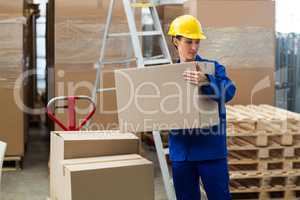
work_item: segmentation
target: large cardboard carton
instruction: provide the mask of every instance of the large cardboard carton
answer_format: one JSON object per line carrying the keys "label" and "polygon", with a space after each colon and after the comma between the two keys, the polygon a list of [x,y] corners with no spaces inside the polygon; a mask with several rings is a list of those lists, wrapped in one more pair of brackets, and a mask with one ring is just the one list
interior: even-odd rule
{"label": "large cardboard carton", "polygon": [[[97,71],[94,63],[79,63],[73,64],[67,63],[69,64],[56,64],[55,71],[56,93],[61,95],[62,92],[65,92],[78,89],[82,91],[79,92],[89,93],[92,92],[96,76]],[[114,73],[113,70],[115,69],[122,68],[119,66],[105,66],[101,71],[100,83],[99,87],[104,88],[110,88],[115,87]]]}
{"label": "large cardboard carton", "polygon": [[[55,96],[85,95],[90,96],[92,94],[96,77],[96,70],[93,64],[68,64],[56,65],[55,72]],[[115,90],[110,91],[106,91],[98,94],[97,99],[97,105],[96,112],[90,122],[87,130],[101,130],[118,129],[118,119],[117,114],[116,95]],[[114,76],[113,69],[116,67],[110,67],[102,69],[100,88],[111,88],[115,87],[114,80]],[[77,124],[79,124],[89,112],[89,102],[83,101],[77,101]],[[63,109],[57,109],[56,112],[58,118],[65,124],[67,124],[67,110]],[[55,130],[62,130],[57,125]]]}
{"label": "large cardboard carton", "polygon": [[[84,1],[60,0],[55,1],[55,64],[70,63],[96,63],[99,58],[106,21],[107,13],[110,1],[104,1],[92,0]],[[106,46],[105,59],[127,57],[128,48],[132,48],[130,37],[111,37],[107,41]],[[127,18],[125,15],[122,1],[115,1],[115,8],[113,12],[113,16],[112,23],[110,27],[110,33],[116,33],[129,32]],[[141,20],[141,9],[137,9],[135,13],[137,31],[142,31]]]}
{"label": "large cardboard carton", "polygon": [[[228,67],[248,67],[259,66],[264,67],[268,66],[274,68],[275,64],[275,28],[270,25],[268,26],[264,26],[258,23],[258,24],[238,26],[232,20],[223,26],[207,21],[206,18],[211,19],[211,15],[216,15],[210,12],[202,13],[201,15],[207,14],[204,16],[198,17],[202,24],[207,38],[206,40],[201,41],[199,52],[204,58],[216,60]],[[171,37],[167,37],[167,41],[172,57],[174,60],[178,59],[178,53],[171,41]],[[171,21],[167,20],[163,22],[163,27],[167,35]],[[196,16],[193,12],[194,7],[191,7],[191,10],[187,10],[185,14],[192,14]],[[274,10],[274,5],[271,1],[272,6],[263,8],[267,10]],[[221,17],[222,15],[217,14],[219,18],[219,22],[228,16]],[[268,19],[274,19],[275,15],[270,15]],[[200,5],[205,7],[207,1],[205,1]],[[244,15],[240,16],[236,16],[237,20],[245,16]],[[259,5],[262,1],[254,1]],[[241,4],[241,1],[234,1],[238,4]],[[199,9],[194,11],[198,14]],[[235,4],[228,3],[234,7]],[[213,1],[216,3],[221,1]],[[173,18],[177,17],[173,14]],[[232,24],[228,23],[232,22]]]}
{"label": "large cardboard carton", "polygon": [[103,1],[91,0],[89,0],[84,2],[82,1],[62,0],[56,0],[55,3],[55,13],[57,17],[76,17],[80,16],[84,17],[100,17],[101,21],[105,19],[104,8],[101,2]]}
{"label": "large cardboard carton", "polygon": [[204,26],[205,27],[243,27],[254,26],[273,28],[275,27],[275,1],[267,0],[258,1],[246,0],[190,0],[185,3],[186,14],[187,13],[191,14],[200,19]]}
{"label": "large cardboard carton", "polygon": [[[92,158],[76,159],[66,160],[61,164],[64,169],[64,174],[63,181],[66,181],[65,188],[66,200],[82,200],[87,199],[91,200],[102,199],[117,200],[121,199],[140,200],[154,200],[154,193],[153,166],[151,162],[138,155],[130,154],[132,155],[111,156]],[[127,183],[130,179],[130,184]]]}
{"label": "large cardboard carton", "polygon": [[[0,106],[2,114],[0,116],[0,120],[1,124],[0,129],[0,140],[7,143],[6,156],[24,156],[24,137],[25,125],[24,114],[20,108],[16,104],[14,96],[14,90],[11,88],[0,88]],[[23,91],[19,91],[21,99],[23,96]]]}
{"label": "large cardboard carton", "polygon": [[103,156],[113,155],[130,154],[139,154],[139,142],[138,138],[134,135],[129,133],[121,133],[117,131],[97,131],[95,132],[51,132],[50,163],[50,191],[51,199],[57,199],[61,200],[60,196],[61,197],[64,193],[62,182],[60,181],[63,174],[61,166],[61,162],[65,159],[81,158]]}
{"label": "large cardboard carton", "polygon": [[[23,10],[23,4],[19,1],[15,1],[4,3],[3,0],[0,4],[0,47],[0,93],[1,97],[0,102],[0,109],[2,112],[0,119],[1,124],[0,131],[0,140],[5,142],[8,144],[6,154],[6,156],[24,156],[24,135],[27,128],[27,119],[23,112],[23,106],[26,102],[28,83],[27,83],[21,79],[22,73],[25,67],[24,63],[23,54],[23,47],[24,40],[23,27],[26,22],[26,18],[22,17],[22,13],[14,13],[19,9]],[[2,6],[13,12],[9,13],[2,12]],[[15,83],[19,80],[18,84]],[[20,8],[17,8],[19,4]]]}
{"label": "large cardboard carton", "polygon": [[246,105],[253,104],[257,105],[264,104],[275,105],[275,72],[273,68],[267,67],[253,67],[251,68],[227,68],[227,74],[235,84],[237,89],[234,99],[229,103],[233,105],[236,104]]}
{"label": "large cardboard carton", "polygon": [[1,28],[0,37],[0,47],[1,45],[0,54],[0,64],[12,64],[21,65],[23,60],[23,26],[25,22],[26,22],[24,17],[9,16],[1,17],[1,14],[0,16],[0,30]]}
{"label": "large cardboard carton", "polygon": [[[81,18],[79,19],[70,19],[66,20],[56,19],[55,26],[55,61],[60,64],[65,63],[96,63],[99,59],[103,36],[104,33],[105,23],[100,21],[96,18],[89,18],[87,19]],[[129,37],[115,37],[108,40],[106,45],[105,59],[108,60],[112,58],[116,59],[119,58],[126,58],[128,48],[133,48]],[[124,23],[120,23],[111,26],[110,33],[128,32],[128,25]]]}
{"label": "large cardboard carton", "polygon": [[[120,129],[123,131],[137,132],[157,130],[163,130],[187,128],[201,128],[213,126],[219,123],[218,111],[218,107],[217,103],[207,96],[202,94],[198,87],[185,81],[182,74],[187,69],[195,69],[195,63],[183,63],[179,64],[165,65],[144,68],[132,69],[116,70],[115,75],[117,95],[117,99]],[[214,65],[210,63],[206,66],[203,62],[200,66],[205,73],[214,74]]]}
{"label": "large cardboard carton", "polygon": [[186,13],[192,14],[200,20],[204,28],[207,39],[202,41],[199,50],[200,53],[204,58],[217,60],[227,67],[237,67],[241,68],[248,67],[269,67],[274,68],[275,64],[275,2],[267,0],[262,1],[240,0],[190,0],[185,3]]}
{"label": "large cardboard carton", "polygon": [[0,1],[0,15],[8,14],[11,15],[15,15],[22,16],[23,14],[24,0],[11,0],[9,1]]}
{"label": "large cardboard carton", "polygon": [[[99,20],[99,22],[105,23],[108,12],[108,10],[110,2],[109,0],[92,0],[82,1],[62,0],[56,0],[55,4],[55,8],[56,16],[60,18],[84,18],[97,17]],[[126,22],[127,18],[126,19],[125,12],[123,6],[123,2],[119,0],[117,0],[114,4],[114,8],[112,16],[113,22],[118,22],[116,23],[122,22]],[[141,9],[137,9],[135,13],[135,16],[138,20],[141,15]],[[141,1],[136,1],[139,2]]]}
{"label": "large cardboard carton", "polygon": [[[217,60],[227,67],[252,67],[257,66],[274,68],[275,64],[275,2],[270,0],[255,1],[247,0],[189,0],[184,3],[184,14],[190,14],[198,18],[201,22],[207,39],[202,41],[200,45],[199,52],[204,58]],[[174,7],[167,5],[163,11],[167,17],[162,17],[162,23],[165,33],[169,31],[170,22],[178,16],[177,12],[173,12]],[[178,53],[171,41],[170,37],[167,40],[171,55],[174,60],[178,59]],[[180,6],[176,9],[180,11]]]}
{"label": "large cardboard carton", "polygon": [[[166,37],[166,41],[172,58],[175,62],[176,58],[178,58],[178,54],[176,49],[174,45],[172,43],[171,38],[168,34],[170,23],[177,17],[188,13],[185,12],[184,5],[180,4],[172,5],[162,5],[157,7],[161,23],[164,33]],[[152,43],[154,51],[154,52],[158,51],[160,49],[159,44],[160,44],[159,41]],[[150,48],[146,46],[145,48]]]}
{"label": "large cardboard carton", "polygon": [[157,8],[159,15],[160,18],[164,25],[165,24],[170,23],[177,17],[186,14],[185,12],[185,8],[183,4],[172,4],[168,5],[163,5],[157,6]]}
{"label": "large cardboard carton", "polygon": [[0,61],[0,93],[2,96],[0,102],[0,109],[3,113],[0,119],[1,123],[0,134],[0,140],[7,142],[8,144],[6,156],[15,156],[22,157],[24,154],[24,144],[26,141],[29,122],[29,113],[24,109],[24,105],[31,109],[30,99],[32,95],[28,94],[33,91],[32,76],[27,77],[23,77],[25,70],[33,68],[32,62],[33,56],[33,51],[30,52],[29,44],[32,40],[30,42],[30,34],[29,34],[33,27],[30,26],[33,13],[27,12],[28,4],[33,1],[15,0],[9,1],[1,1],[0,4]]}
{"label": "large cardboard carton", "polygon": [[210,27],[205,28],[205,33],[208,39],[201,41],[199,51],[201,56],[208,59],[216,60],[223,65],[229,68],[234,68],[269,67],[274,69],[275,63],[275,33],[273,29],[262,27],[226,27],[222,28]]}

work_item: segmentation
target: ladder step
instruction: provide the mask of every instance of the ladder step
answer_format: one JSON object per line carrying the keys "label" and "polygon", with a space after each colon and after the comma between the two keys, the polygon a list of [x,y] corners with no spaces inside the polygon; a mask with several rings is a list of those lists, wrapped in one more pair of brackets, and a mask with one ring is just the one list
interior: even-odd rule
{"label": "ladder step", "polygon": [[[137,35],[140,36],[151,36],[162,35],[163,33],[159,31],[146,31],[142,32],[137,32]],[[131,34],[127,32],[128,33],[114,33],[108,34],[108,37],[119,37],[130,36]]]}
{"label": "ladder step", "polygon": [[137,60],[134,58],[130,58],[132,59],[119,60],[105,61],[101,63],[104,64],[118,64],[129,63]]}
{"label": "ladder step", "polygon": [[153,59],[155,60],[149,59],[145,59],[144,62],[145,65],[150,65],[165,64],[169,64],[170,62],[170,60],[165,58],[161,59]]}
{"label": "ladder step", "polygon": [[159,31],[145,31],[143,32],[138,32],[138,35],[141,36],[150,36],[160,35],[164,34]]}
{"label": "ladder step", "polygon": [[145,57],[144,60],[148,59],[149,60],[157,59],[164,58],[164,56],[162,53],[161,55],[157,55],[150,57]]}
{"label": "ladder step", "polygon": [[126,32],[127,33],[112,33],[108,34],[108,37],[119,37],[130,36],[130,33]]}
{"label": "ladder step", "polygon": [[130,6],[134,8],[146,8],[153,7],[156,5],[152,3],[131,3]]}
{"label": "ladder step", "polygon": [[115,88],[100,88],[102,89],[98,88],[96,92],[99,93],[107,91],[113,91],[117,89]]}

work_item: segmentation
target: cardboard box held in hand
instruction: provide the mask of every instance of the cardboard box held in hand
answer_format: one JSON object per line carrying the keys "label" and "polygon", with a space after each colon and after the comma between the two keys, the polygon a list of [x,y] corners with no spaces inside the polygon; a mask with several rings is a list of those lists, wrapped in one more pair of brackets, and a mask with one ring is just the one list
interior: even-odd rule
{"label": "cardboard box held in hand", "polygon": [[115,75],[117,94],[117,99],[119,122],[121,131],[137,132],[159,130],[181,129],[200,128],[210,127],[219,123],[218,106],[217,102],[213,100],[208,96],[201,94],[199,86],[193,85],[184,80],[182,73],[188,69],[197,70],[196,66],[205,73],[210,74],[214,74],[215,67],[213,63],[206,63],[185,63],[165,65],[155,66],[151,67],[116,70]]}

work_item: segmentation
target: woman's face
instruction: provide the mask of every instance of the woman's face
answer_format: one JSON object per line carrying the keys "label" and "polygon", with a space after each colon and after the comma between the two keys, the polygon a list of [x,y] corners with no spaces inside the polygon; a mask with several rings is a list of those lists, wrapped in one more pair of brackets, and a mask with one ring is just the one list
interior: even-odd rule
{"label": "woman's face", "polygon": [[199,48],[200,44],[200,40],[198,39],[190,39],[183,37],[179,38],[174,38],[174,42],[177,47],[179,55],[181,61],[192,61],[194,60]]}

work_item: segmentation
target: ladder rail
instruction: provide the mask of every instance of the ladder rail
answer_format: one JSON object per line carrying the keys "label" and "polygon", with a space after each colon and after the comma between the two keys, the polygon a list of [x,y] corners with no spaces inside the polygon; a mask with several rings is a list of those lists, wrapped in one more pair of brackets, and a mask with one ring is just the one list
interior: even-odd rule
{"label": "ladder rail", "polygon": [[164,150],[161,138],[160,131],[154,131],[152,132],[155,146],[159,162],[162,176],[166,194],[168,199],[171,200],[176,200],[176,197],[174,188],[173,184],[171,180],[172,180],[170,175],[166,158],[165,150]]}
{"label": "ladder rail", "polygon": [[134,52],[134,54],[137,59],[137,67],[144,67],[143,60],[142,50],[139,42],[139,38],[137,32],[136,24],[132,22],[134,22],[135,21],[133,13],[131,9],[129,0],[123,0],[124,9],[126,14],[129,28],[131,35],[131,40]]}
{"label": "ladder rail", "polygon": [[153,20],[154,18],[154,24],[155,30],[157,30],[162,33],[162,37],[160,39],[160,46],[163,52],[163,54],[167,56],[167,60],[168,59],[170,60],[170,64],[172,64],[172,60],[168,47],[165,36],[163,32],[162,25],[161,27],[159,16],[155,6],[149,9],[152,10]]}
{"label": "ladder rail", "polygon": [[97,91],[98,87],[100,84],[101,73],[101,69],[103,65],[103,61],[106,48],[106,45],[108,34],[112,19],[112,11],[114,6],[115,0],[111,0],[109,6],[108,14],[106,20],[105,28],[103,36],[99,59],[96,64],[96,79],[94,84],[94,88],[92,96],[92,99],[96,104],[97,100]]}

